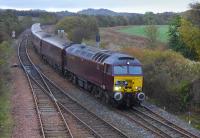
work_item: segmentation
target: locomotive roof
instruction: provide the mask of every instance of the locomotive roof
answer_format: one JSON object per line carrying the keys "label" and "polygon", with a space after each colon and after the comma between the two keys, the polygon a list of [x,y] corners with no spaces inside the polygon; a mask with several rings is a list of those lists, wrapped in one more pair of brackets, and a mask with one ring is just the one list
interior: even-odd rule
{"label": "locomotive roof", "polygon": [[105,64],[103,63],[110,64],[127,64],[127,62],[128,60],[130,64],[135,64],[140,65],[140,62],[136,59],[128,55],[116,52],[108,51],[110,50],[105,50],[90,46],[88,46],[81,44],[75,44],[66,49],[67,52],[77,56],[91,60],[92,60],[101,64]]}
{"label": "locomotive roof", "polygon": [[135,58],[131,56],[125,54],[119,53],[114,53],[104,61],[104,63],[109,64],[120,65],[124,65],[128,64],[133,65],[141,65],[141,64],[138,59]]}
{"label": "locomotive roof", "polygon": [[[103,58],[104,55],[104,58],[106,58],[110,55],[111,51],[105,50],[100,49],[92,46],[88,46],[81,44],[74,44],[65,50],[68,51],[66,52],[73,54],[73,55],[77,55],[84,58],[91,60],[97,61],[98,56],[97,58],[98,54],[99,56],[102,55],[102,58]],[[103,60],[98,62],[102,62],[104,60],[102,59]]]}

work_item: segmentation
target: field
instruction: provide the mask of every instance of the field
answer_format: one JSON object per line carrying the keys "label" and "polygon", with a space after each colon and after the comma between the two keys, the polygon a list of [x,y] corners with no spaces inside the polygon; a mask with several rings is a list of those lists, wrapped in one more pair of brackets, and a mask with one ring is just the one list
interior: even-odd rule
{"label": "field", "polygon": [[[119,32],[126,33],[126,34],[139,36],[146,37],[145,30],[146,25],[139,25],[137,26],[131,26],[122,28],[117,31]],[[158,40],[165,43],[168,41],[168,34],[167,36],[168,29],[168,25],[157,25],[159,34]]]}

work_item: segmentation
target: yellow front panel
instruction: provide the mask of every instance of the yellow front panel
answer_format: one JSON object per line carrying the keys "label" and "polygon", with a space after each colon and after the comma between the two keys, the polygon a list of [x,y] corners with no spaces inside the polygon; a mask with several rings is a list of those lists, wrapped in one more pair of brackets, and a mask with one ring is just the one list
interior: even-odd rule
{"label": "yellow front panel", "polygon": [[[124,92],[137,92],[142,91],[143,81],[143,76],[115,76],[114,79],[114,86],[113,91]],[[117,81],[126,81],[128,84],[126,86],[122,85],[118,86],[120,85],[115,85]]]}

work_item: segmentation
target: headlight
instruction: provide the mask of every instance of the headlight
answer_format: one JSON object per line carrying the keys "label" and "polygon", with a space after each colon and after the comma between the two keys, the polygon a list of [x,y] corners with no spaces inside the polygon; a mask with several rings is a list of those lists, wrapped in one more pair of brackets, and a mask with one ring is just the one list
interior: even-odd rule
{"label": "headlight", "polygon": [[136,90],[141,91],[142,89],[142,87],[135,87]]}
{"label": "headlight", "polygon": [[121,90],[121,86],[115,86],[114,89],[114,91],[118,91]]}

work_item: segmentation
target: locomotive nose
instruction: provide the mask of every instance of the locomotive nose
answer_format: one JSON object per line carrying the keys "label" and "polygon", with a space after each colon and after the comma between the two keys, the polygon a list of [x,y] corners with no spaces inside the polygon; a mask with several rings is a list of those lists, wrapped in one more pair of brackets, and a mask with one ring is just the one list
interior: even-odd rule
{"label": "locomotive nose", "polygon": [[138,93],[137,92],[136,96],[139,101],[144,101],[145,99],[145,94],[142,92]]}

